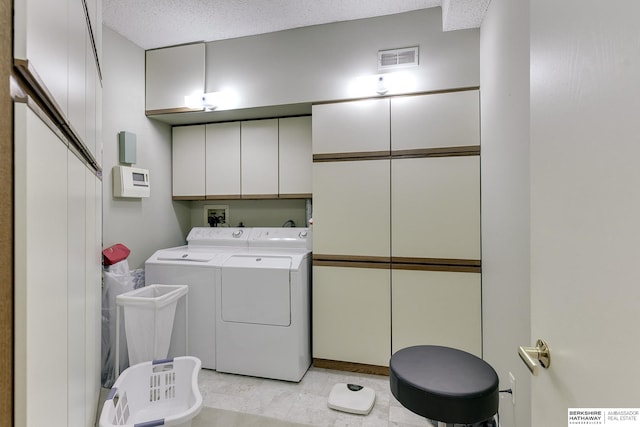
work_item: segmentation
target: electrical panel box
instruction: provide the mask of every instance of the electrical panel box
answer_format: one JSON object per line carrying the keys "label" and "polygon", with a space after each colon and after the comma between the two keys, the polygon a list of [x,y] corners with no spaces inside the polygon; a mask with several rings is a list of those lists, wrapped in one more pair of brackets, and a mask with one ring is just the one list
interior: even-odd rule
{"label": "electrical panel box", "polygon": [[150,196],[149,170],[125,166],[114,166],[112,171],[113,179],[113,196],[121,198],[145,198]]}
{"label": "electrical panel box", "polygon": [[119,145],[119,163],[136,164],[136,134],[130,132],[122,131],[118,133]]}

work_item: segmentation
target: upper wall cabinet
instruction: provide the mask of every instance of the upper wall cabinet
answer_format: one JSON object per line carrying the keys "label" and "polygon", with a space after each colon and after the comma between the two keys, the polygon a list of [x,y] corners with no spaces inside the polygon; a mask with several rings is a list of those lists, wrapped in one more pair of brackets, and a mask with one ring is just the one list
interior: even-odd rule
{"label": "upper wall cabinet", "polygon": [[259,198],[264,197],[273,198],[277,197],[278,191],[278,120],[274,119],[241,122],[242,139],[241,144],[241,179],[242,195],[252,198]]}
{"label": "upper wall cabinet", "polygon": [[185,104],[184,96],[204,93],[205,85],[205,44],[201,43],[191,44],[146,51],[146,114],[153,114],[185,111],[189,111]]}
{"label": "upper wall cabinet", "polygon": [[389,99],[373,99],[367,100],[330,104],[313,105],[313,154],[355,153],[383,151],[388,154],[390,148],[389,107]]}
{"label": "upper wall cabinet", "polygon": [[479,94],[477,90],[415,96],[395,97],[391,99],[391,106],[392,150],[404,150],[464,146],[480,146],[479,101]]}
{"label": "upper wall cabinet", "polygon": [[172,171],[173,193],[174,198],[183,199],[204,199],[205,191],[205,180],[206,176],[205,167],[205,125],[196,125],[192,126],[174,127],[172,141]]}
{"label": "upper wall cabinet", "polygon": [[173,198],[179,200],[226,199],[311,198],[312,157],[311,150],[311,116],[277,119],[217,123],[174,127],[172,148]]}
{"label": "upper wall cabinet", "polygon": [[303,197],[310,198],[312,190],[311,174],[312,168],[312,153],[311,118],[310,116],[279,119],[279,193],[280,197]]}
{"label": "upper wall cabinet", "polygon": [[236,198],[240,195],[241,189],[240,169],[241,163],[241,155],[240,122],[231,122],[227,123],[206,124],[206,198],[215,199]]}

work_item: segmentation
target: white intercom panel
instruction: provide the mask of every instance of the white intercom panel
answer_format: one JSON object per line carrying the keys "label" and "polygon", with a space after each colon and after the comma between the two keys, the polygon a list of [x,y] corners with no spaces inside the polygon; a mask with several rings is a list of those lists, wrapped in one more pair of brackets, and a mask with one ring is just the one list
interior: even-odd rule
{"label": "white intercom panel", "polygon": [[149,170],[125,166],[114,166],[112,173],[113,175],[113,196],[121,198],[145,198],[150,196]]}

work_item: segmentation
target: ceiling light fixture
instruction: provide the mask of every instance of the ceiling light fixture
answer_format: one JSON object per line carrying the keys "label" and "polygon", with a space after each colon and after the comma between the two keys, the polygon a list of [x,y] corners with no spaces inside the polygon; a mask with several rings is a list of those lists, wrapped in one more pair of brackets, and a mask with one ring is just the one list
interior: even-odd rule
{"label": "ceiling light fixture", "polygon": [[212,111],[216,109],[219,105],[221,100],[221,92],[213,92],[209,93],[204,93],[200,94],[188,95],[184,97],[186,107],[193,109],[201,109],[205,111]]}

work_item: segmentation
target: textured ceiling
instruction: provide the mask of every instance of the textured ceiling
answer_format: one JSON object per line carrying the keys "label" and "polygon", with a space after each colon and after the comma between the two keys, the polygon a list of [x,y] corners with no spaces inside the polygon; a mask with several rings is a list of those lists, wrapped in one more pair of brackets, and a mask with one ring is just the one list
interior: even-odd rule
{"label": "textured ceiling", "polygon": [[440,6],[443,10],[443,31],[478,27],[490,0],[103,0],[103,18],[104,24],[144,49],[148,49],[198,41],[212,41],[266,33],[299,27],[387,15]]}

